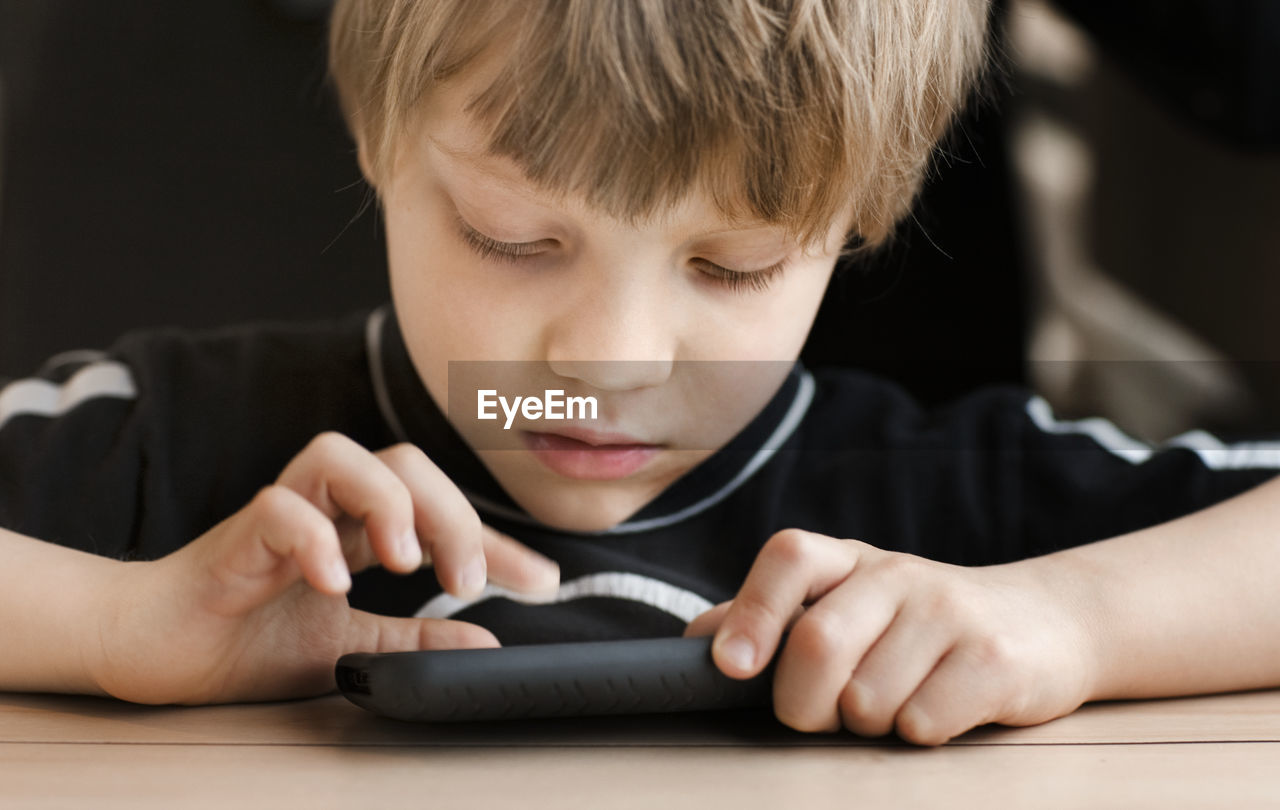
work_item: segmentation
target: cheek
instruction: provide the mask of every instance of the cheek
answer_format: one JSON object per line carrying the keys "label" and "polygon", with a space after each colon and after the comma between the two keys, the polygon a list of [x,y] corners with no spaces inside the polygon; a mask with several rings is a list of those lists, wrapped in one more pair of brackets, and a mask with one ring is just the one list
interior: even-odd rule
{"label": "cheek", "polygon": [[517,356],[510,320],[493,318],[494,305],[503,292],[491,283],[492,269],[484,266],[471,251],[451,237],[440,215],[426,206],[387,206],[385,215],[391,288],[395,309],[405,342],[419,374],[438,404],[446,402],[449,360],[510,359]]}
{"label": "cheek", "polygon": [[727,359],[771,361],[792,361],[800,354],[822,298],[832,268],[819,265],[793,267],[789,276],[769,289],[741,301],[718,318],[706,320],[701,331],[702,355]]}
{"label": "cheek", "polygon": [[834,269],[834,259],[817,261],[797,267],[791,283],[772,304],[769,321],[775,334],[775,340],[781,350],[785,351],[787,360],[798,356],[809,333]]}

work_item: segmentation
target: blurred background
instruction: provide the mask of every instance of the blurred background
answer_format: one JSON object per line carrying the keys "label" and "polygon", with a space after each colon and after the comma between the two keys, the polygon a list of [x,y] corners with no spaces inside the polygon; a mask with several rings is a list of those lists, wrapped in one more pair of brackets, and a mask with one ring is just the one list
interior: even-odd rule
{"label": "blurred background", "polygon": [[[1033,384],[1065,415],[1101,414],[1146,439],[1163,439],[1196,425],[1229,431],[1280,429],[1280,37],[1280,1],[1259,0],[1008,0],[994,6],[995,48],[988,88],[947,142],[914,214],[889,249],[839,268],[804,356],[810,363],[852,365],[894,377],[928,404],[992,383]],[[105,347],[126,330],[160,326],[201,328],[250,320],[296,320],[341,315],[388,298],[381,233],[324,73],[325,0],[114,0],[0,0],[0,379],[33,373],[47,357],[68,349]]]}

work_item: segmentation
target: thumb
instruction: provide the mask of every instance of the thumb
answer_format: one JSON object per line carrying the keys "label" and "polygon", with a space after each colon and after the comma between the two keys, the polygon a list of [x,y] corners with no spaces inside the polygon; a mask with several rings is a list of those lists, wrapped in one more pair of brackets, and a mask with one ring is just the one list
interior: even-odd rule
{"label": "thumb", "polygon": [[716,605],[693,619],[683,632],[683,637],[689,637],[713,635],[719,626],[733,601],[729,600]]}
{"label": "thumb", "polygon": [[[683,633],[683,637],[695,637],[715,634],[734,600],[729,600],[718,604],[696,617],[689,623]],[[788,621],[788,631],[803,614],[805,610],[803,606],[798,606]]]}
{"label": "thumb", "polygon": [[501,646],[495,636],[488,630],[478,625],[460,621],[443,619],[391,617],[352,609],[344,646],[345,652],[370,652],[377,653],[441,649],[490,648]]}

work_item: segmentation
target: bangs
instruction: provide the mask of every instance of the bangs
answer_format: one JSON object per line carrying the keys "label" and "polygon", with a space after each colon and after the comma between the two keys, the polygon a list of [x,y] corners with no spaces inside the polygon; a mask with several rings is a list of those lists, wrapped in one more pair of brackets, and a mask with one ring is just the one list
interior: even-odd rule
{"label": "bangs", "polygon": [[[455,77],[482,54],[499,58],[499,66],[465,109],[486,134],[487,153],[513,160],[536,187],[554,195],[574,195],[614,218],[634,223],[662,215],[692,191],[702,191],[728,221],[778,224],[806,247],[822,243],[837,222],[867,247],[880,244],[906,213],[927,169],[930,151],[959,105],[981,62],[987,5],[979,0],[900,0],[896,2],[852,2],[728,0],[720,2],[541,0],[507,3],[473,0],[456,3],[384,2],[380,4],[340,3],[334,24],[334,70],[352,126],[366,140],[374,183],[381,177],[415,110],[430,100],[431,87]],[[381,31],[386,58],[372,63],[365,86],[344,80],[359,32]],[[386,17],[373,26],[367,15]]]}
{"label": "bangs", "polygon": [[[664,213],[695,189],[704,193],[728,221],[777,223],[806,243],[821,241],[848,203],[820,179],[846,174],[845,150],[839,147],[841,125],[811,93],[812,80],[787,64],[777,44],[784,32],[782,21],[766,14],[726,19],[726,12],[749,12],[749,5],[686,4],[679,19],[650,19],[653,4],[585,2],[583,26],[568,27],[545,6],[523,19],[506,63],[489,86],[472,100],[467,109],[488,130],[489,153],[512,159],[536,186],[553,193],[572,193],[615,218],[636,223]],[[701,35],[728,30],[745,36],[734,37]]]}

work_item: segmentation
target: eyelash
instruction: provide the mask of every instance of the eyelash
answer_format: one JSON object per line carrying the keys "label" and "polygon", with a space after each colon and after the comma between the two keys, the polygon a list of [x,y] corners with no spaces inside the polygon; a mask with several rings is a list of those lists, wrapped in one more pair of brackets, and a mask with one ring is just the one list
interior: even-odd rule
{"label": "eyelash", "polygon": [[[761,292],[767,289],[776,278],[784,272],[787,266],[787,259],[761,270],[749,272],[734,271],[703,259],[697,259],[703,274],[734,293]],[[498,242],[476,231],[459,218],[455,221],[464,242],[483,259],[490,259],[513,263],[541,252],[533,249],[527,244]]]}
{"label": "eyelash", "polygon": [[459,218],[456,222],[461,236],[466,243],[482,258],[513,262],[539,252],[530,249],[528,245],[499,242],[481,234],[473,229]]}
{"label": "eyelash", "polygon": [[736,293],[761,292],[769,288],[772,282],[785,271],[787,264],[785,259],[771,266],[757,271],[747,272],[735,271],[699,258],[698,263],[704,268],[701,272]]}

